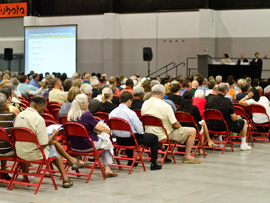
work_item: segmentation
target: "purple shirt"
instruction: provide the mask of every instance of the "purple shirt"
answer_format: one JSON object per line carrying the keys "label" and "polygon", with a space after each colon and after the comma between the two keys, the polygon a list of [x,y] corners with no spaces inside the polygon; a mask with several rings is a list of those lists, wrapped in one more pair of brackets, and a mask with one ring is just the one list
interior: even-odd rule
{"label": "purple shirt", "polygon": [[[98,123],[98,122],[89,111],[87,111],[82,114],[81,118],[76,121],[76,122],[81,124],[85,126],[91,139],[94,141],[98,141],[98,137],[93,131],[93,130]],[[85,150],[93,147],[89,139],[85,137],[74,136],[70,136],[70,144],[72,149],[83,150]]]}

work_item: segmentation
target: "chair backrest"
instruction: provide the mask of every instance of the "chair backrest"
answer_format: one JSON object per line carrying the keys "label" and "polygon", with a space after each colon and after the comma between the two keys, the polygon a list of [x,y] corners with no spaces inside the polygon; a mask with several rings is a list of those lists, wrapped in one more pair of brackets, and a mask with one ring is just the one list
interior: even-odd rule
{"label": "chair backrest", "polygon": [[[11,131],[11,136],[15,146],[16,142],[27,142],[36,144],[40,150],[42,154],[44,160],[46,160],[46,157],[44,153],[43,149],[39,143],[38,142],[36,136],[33,131],[27,128],[21,127],[13,127]],[[14,151],[16,155],[16,147],[14,147]]]}
{"label": "chair backrest", "polygon": [[175,116],[178,122],[183,123],[183,122],[186,123],[192,123],[195,127],[198,133],[200,132],[198,127],[195,121],[193,116],[190,114],[186,112],[181,111],[177,111],[176,113],[175,111]]}
{"label": "chair backrest", "polygon": [[220,111],[213,109],[205,109],[204,112],[205,120],[208,125],[208,121],[211,120],[218,120],[224,123],[224,124],[226,128],[227,132],[229,132],[228,128],[227,123],[224,119],[223,115]]}
{"label": "chair backrest", "polygon": [[22,109],[25,110],[28,106],[24,103],[20,102],[22,103],[19,104]]}
{"label": "chair backrest", "polygon": [[58,114],[60,109],[56,108],[58,109],[54,109],[51,113],[57,121],[58,119]]}
{"label": "chair backrest", "polygon": [[51,102],[47,102],[47,107],[48,107],[53,104],[55,104],[62,105],[58,102],[54,101],[49,101]]}
{"label": "chair backrest", "polygon": [[51,120],[46,120],[45,118],[45,122],[46,126],[47,127],[54,124],[58,124],[59,126],[59,123],[55,121]]}
{"label": "chair backrest", "polygon": [[100,117],[98,118],[104,119],[104,123],[107,123],[109,119],[109,113],[101,112],[97,112],[93,115],[98,117]]}
{"label": "chair backrest", "polygon": [[162,120],[158,118],[150,115],[145,114],[145,116],[144,114],[141,118],[141,122],[142,122],[144,126],[148,126],[161,127],[164,131],[166,135],[168,140],[169,140],[169,135],[168,137],[167,131],[163,125],[162,121],[160,121]]}
{"label": "chair backrest", "polygon": [[269,117],[264,106],[257,104],[252,104],[249,106],[250,114],[257,113],[261,113],[266,115],[268,119],[269,123],[270,121]]}
{"label": "chair backrest", "polygon": [[245,109],[240,106],[234,106],[235,112],[235,114],[240,116],[245,117],[246,120],[249,121],[249,117],[245,110],[243,110]]}
{"label": "chair backrest", "polygon": [[44,113],[40,115],[42,116],[44,120],[51,120],[55,121],[55,119],[53,115],[47,113]]}
{"label": "chair backrest", "polygon": [[94,117],[97,121],[101,121],[102,119],[100,117],[94,116]]}
{"label": "chair backrest", "polygon": [[68,122],[67,119],[67,115],[61,115],[58,120],[59,120],[59,123],[63,125]]}
{"label": "chair backrest", "polygon": [[12,143],[8,135],[8,134],[4,128],[0,127],[0,140],[3,141],[8,141],[11,146],[13,147],[13,141]]}
{"label": "chair backrest", "polygon": [[22,93],[20,98],[19,96],[20,99],[25,99],[23,100],[27,101],[27,97],[24,95]]}
{"label": "chair backrest", "polygon": [[48,110],[49,110],[51,114],[53,111],[53,110],[58,109],[58,111],[61,107],[61,104],[50,104],[52,105],[48,106]]}
{"label": "chair backrest", "polygon": [[96,152],[96,149],[94,144],[85,127],[85,126],[79,123],[73,122],[67,122],[67,123],[63,125],[64,131],[67,138],[70,136],[87,137],[90,141],[93,147],[94,152]]}
{"label": "chair backrest", "polygon": [[174,104],[177,110],[178,107],[179,109],[179,105],[178,104]]}
{"label": "chair backrest", "polygon": [[30,103],[28,101],[21,99],[20,102],[24,104],[28,107],[30,106]]}
{"label": "chair backrest", "polygon": [[140,120],[141,118],[141,109],[133,109],[133,110],[137,115]]}
{"label": "chair backrest", "polygon": [[109,127],[111,130],[128,131],[130,132],[134,139],[136,146],[138,145],[137,140],[135,136],[130,127],[129,123],[125,120],[120,118],[117,118],[113,117],[115,118],[110,118],[107,123]]}

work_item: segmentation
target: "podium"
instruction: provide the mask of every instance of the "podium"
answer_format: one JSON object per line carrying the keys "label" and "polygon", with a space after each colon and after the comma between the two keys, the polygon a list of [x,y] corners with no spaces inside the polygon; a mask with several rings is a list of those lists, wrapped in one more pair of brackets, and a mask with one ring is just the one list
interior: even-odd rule
{"label": "podium", "polygon": [[198,69],[198,73],[199,73],[205,77],[208,77],[208,65],[211,64],[212,60],[212,57],[206,54],[202,55],[197,55],[198,57],[198,63],[197,65]]}

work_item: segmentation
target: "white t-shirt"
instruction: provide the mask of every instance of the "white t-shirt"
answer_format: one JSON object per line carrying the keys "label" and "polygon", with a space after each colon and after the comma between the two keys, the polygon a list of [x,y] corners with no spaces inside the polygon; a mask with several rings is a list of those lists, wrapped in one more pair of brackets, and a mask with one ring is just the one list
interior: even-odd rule
{"label": "white t-shirt", "polygon": [[[269,104],[270,104],[269,100],[264,96],[261,96],[258,102],[257,103],[254,99],[250,99],[246,101],[249,106],[252,104],[258,104],[264,106],[269,117],[270,117],[270,109]],[[254,123],[260,124],[268,122],[268,119],[266,115],[259,113],[253,113],[253,119]]]}

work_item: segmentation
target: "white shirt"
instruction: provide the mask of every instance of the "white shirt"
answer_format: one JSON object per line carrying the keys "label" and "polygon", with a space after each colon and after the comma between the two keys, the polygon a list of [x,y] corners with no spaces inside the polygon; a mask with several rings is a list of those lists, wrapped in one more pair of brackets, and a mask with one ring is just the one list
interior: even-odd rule
{"label": "white shirt", "polygon": [[[258,102],[257,103],[254,99],[250,99],[246,101],[250,107],[251,104],[258,104],[264,106],[269,117],[270,119],[270,109],[269,104],[270,104],[269,100],[264,96],[261,96]],[[253,113],[253,119],[254,123],[260,124],[268,122],[268,119],[266,115],[259,113]]]}
{"label": "white shirt", "polygon": [[264,88],[264,94],[267,93],[269,93],[270,91],[270,85],[268,85],[268,86]]}

